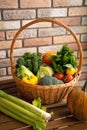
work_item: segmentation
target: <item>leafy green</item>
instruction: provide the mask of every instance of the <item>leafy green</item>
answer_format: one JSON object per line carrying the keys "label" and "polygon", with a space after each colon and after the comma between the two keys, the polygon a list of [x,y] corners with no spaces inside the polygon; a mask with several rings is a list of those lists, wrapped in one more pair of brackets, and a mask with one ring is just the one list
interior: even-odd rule
{"label": "leafy green", "polygon": [[[24,65],[26,67],[36,75],[41,65],[43,64],[42,55],[40,52],[36,53],[33,53],[28,52],[24,53],[24,55],[22,57],[18,58],[17,63],[16,67],[17,65],[17,69],[20,68],[21,65]],[[17,71],[19,71],[18,69]],[[19,75],[18,77],[20,77]]]}
{"label": "leafy green", "polygon": [[18,68],[16,68],[15,73],[17,77],[21,79],[26,75],[29,76],[34,74],[30,71],[30,70],[25,67],[25,66],[22,65]]}
{"label": "leafy green", "polygon": [[60,51],[58,51],[56,55],[51,57],[52,62],[51,66],[53,67],[54,72],[63,73],[65,73],[66,68],[68,64],[71,64],[72,67],[76,67],[77,65],[77,59],[75,55],[74,56],[74,51],[70,49],[67,45],[63,45]]}
{"label": "leafy green", "polygon": [[64,66],[68,68],[72,68],[74,67],[70,64],[65,64]]}
{"label": "leafy green", "polygon": [[25,59],[23,57],[19,57],[21,58],[18,58],[17,63],[17,67],[21,67],[19,66],[24,65],[27,63],[25,63]]}
{"label": "leafy green", "polygon": [[33,102],[32,100],[32,104],[37,107],[45,111],[47,111],[46,107],[42,105],[41,100],[41,98],[39,96],[36,100],[35,98]]}

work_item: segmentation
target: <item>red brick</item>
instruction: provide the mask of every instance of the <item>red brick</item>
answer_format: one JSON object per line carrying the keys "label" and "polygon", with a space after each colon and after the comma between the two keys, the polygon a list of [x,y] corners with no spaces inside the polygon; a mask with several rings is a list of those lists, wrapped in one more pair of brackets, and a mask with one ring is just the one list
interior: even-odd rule
{"label": "red brick", "polygon": [[19,29],[20,27],[20,21],[0,21],[0,30],[6,30],[15,29]]}
{"label": "red brick", "polygon": [[87,49],[87,43],[81,43],[82,49]]}
{"label": "red brick", "polygon": [[83,0],[82,2],[82,0],[77,1],[79,0],[53,0],[53,5],[54,7],[58,7],[71,6],[78,6],[82,5]]}
{"label": "red brick", "polygon": [[58,35],[62,35],[66,34],[66,30],[64,28],[60,27],[56,28],[47,28],[39,29],[39,35],[38,33],[39,37],[55,36]]}
{"label": "red brick", "polygon": [[6,54],[5,50],[1,50],[0,53],[0,58],[6,58]]}
{"label": "red brick", "polygon": [[69,8],[69,16],[82,16],[87,15],[87,7],[73,7]]}
{"label": "red brick", "polygon": [[35,1],[31,0],[20,0],[20,7],[23,8],[36,8],[47,7],[51,7],[51,0],[33,0]]}
{"label": "red brick", "polygon": [[87,65],[87,58],[83,58],[83,65]]}
{"label": "red brick", "polygon": [[87,65],[83,66],[82,67],[82,73],[85,72],[87,72]]}
{"label": "red brick", "polygon": [[46,8],[48,9],[44,8],[46,9],[38,9],[38,13],[37,11],[39,19],[40,18],[45,17],[49,18],[47,17],[66,17],[67,15],[67,8]]}
{"label": "red brick", "polygon": [[85,0],[85,5],[87,5],[87,0]]}
{"label": "red brick", "polygon": [[8,80],[14,78],[11,76],[1,76],[0,79],[0,81]]}
{"label": "red brick", "polygon": [[18,8],[18,0],[0,0],[0,8]]}
{"label": "red brick", "polygon": [[[0,44],[0,50],[6,49],[10,49],[11,45],[11,42],[13,41],[1,41]],[[21,40],[17,40],[15,44],[14,48],[18,48],[22,47],[22,41]]]}
{"label": "red brick", "polygon": [[52,38],[50,37],[48,38],[41,38],[29,39],[25,39],[24,42],[24,46],[36,46],[47,45],[51,45],[52,43]]}
{"label": "red brick", "polygon": [[82,25],[87,25],[87,17],[82,17]]}
{"label": "red brick", "polygon": [[[65,35],[67,36],[63,35],[65,36],[57,36],[53,38],[54,44],[63,43],[68,43],[75,42],[75,40],[72,35]],[[79,35],[77,36],[78,38],[79,40]]]}
{"label": "red brick", "polygon": [[19,19],[24,19],[22,20],[27,19],[31,19],[36,17],[36,13],[35,10],[32,10],[28,9],[30,10],[27,9],[25,10],[7,10],[3,11],[3,16],[4,20],[8,20]]}
{"label": "red brick", "polygon": [[1,19],[1,11],[0,13],[0,21]]}
{"label": "red brick", "polygon": [[[82,34],[83,33],[87,33],[87,26],[72,26],[70,27],[73,32],[80,34],[81,33]],[[69,35],[69,32],[68,33]]]}
{"label": "red brick", "polygon": [[5,40],[5,33],[4,32],[0,32],[0,40]]}
{"label": "red brick", "polygon": [[85,79],[86,81],[87,77],[87,73],[81,73],[80,80],[81,80]]}
{"label": "red brick", "polygon": [[0,76],[2,76],[6,75],[6,68],[0,68]]}
{"label": "red brick", "polygon": [[[56,20],[60,21],[60,22],[65,24],[66,25],[80,25],[81,18],[79,17],[69,17],[67,18],[57,18],[53,19]],[[54,26],[57,26],[55,23]]]}
{"label": "red brick", "polygon": [[11,75],[11,67],[7,67],[9,68],[7,69],[8,75]]}
{"label": "red brick", "polygon": [[78,50],[78,48],[77,43],[71,43],[67,45],[69,46],[68,47],[73,50]]}
{"label": "red brick", "polygon": [[[35,24],[34,24],[28,27],[29,28],[42,28],[51,27],[52,25],[52,23],[46,22],[40,22]],[[31,22],[33,20],[23,20],[22,23],[22,25],[24,25]]]}
{"label": "red brick", "polygon": [[87,42],[87,34],[81,34],[81,41],[83,42]]}
{"label": "red brick", "polygon": [[38,48],[39,52],[46,53],[44,52],[51,51],[55,51],[56,52],[60,50],[62,46],[63,45],[50,45],[46,46],[41,46]]}
{"label": "red brick", "polygon": [[10,66],[10,59],[6,59],[8,58],[0,60],[0,68],[1,68],[5,67]]}
{"label": "red brick", "polygon": [[[37,30],[35,29],[29,29],[27,30],[23,30],[19,36],[18,39],[29,38],[33,37],[37,37]],[[18,30],[14,30],[10,31],[7,31],[6,34],[6,38],[9,39],[13,39],[15,35]]]}
{"label": "red brick", "polygon": [[[87,51],[85,51],[87,50],[83,51],[83,58],[86,58],[87,56]],[[79,58],[79,53],[78,56]]]}
{"label": "red brick", "polygon": [[[30,48],[32,47],[28,48],[29,47],[26,48],[14,49],[14,57],[20,56],[18,57],[22,56],[25,52],[31,52],[32,53],[37,51],[36,48],[37,47],[34,47]],[[8,51],[8,55],[10,58],[10,51]]]}

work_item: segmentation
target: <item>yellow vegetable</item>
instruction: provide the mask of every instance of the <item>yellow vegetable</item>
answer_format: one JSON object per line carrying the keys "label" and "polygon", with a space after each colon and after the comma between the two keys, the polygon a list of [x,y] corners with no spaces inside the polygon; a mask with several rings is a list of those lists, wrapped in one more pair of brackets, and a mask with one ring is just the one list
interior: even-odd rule
{"label": "yellow vegetable", "polygon": [[72,67],[73,68],[67,68],[66,70],[66,74],[74,75],[77,71],[77,69]]}
{"label": "yellow vegetable", "polygon": [[25,75],[22,79],[22,81],[25,81],[23,82],[28,83],[34,85],[38,84],[38,79],[35,75],[31,75],[29,76]]}

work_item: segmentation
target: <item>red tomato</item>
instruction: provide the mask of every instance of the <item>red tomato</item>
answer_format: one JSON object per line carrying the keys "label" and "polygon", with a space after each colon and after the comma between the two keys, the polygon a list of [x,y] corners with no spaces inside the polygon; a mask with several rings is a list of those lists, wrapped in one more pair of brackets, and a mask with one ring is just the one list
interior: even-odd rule
{"label": "red tomato", "polygon": [[66,83],[70,82],[73,78],[73,76],[69,74],[68,74],[66,75],[65,75],[63,79],[64,83]]}
{"label": "red tomato", "polygon": [[56,77],[56,78],[61,80],[62,78],[63,80],[64,74],[62,73],[54,73],[54,77]]}
{"label": "red tomato", "polygon": [[56,52],[47,52],[43,54],[43,61],[47,64],[49,65],[52,64],[52,60],[49,58],[57,53]]}

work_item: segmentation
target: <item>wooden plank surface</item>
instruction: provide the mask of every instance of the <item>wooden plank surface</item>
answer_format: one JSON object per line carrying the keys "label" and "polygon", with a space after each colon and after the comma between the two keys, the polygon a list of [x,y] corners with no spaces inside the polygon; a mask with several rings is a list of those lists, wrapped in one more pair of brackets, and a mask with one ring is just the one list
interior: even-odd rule
{"label": "wooden plank surface", "polygon": [[[73,115],[71,115],[67,107],[66,101],[65,100],[61,102],[62,103],[50,105],[46,106],[48,107],[48,112],[49,112],[53,111],[54,113],[54,115],[48,123],[46,129],[47,130],[87,130],[87,121],[80,121],[74,118]],[[26,125],[20,122],[15,120],[8,116],[0,112],[0,130],[33,130],[32,127]],[[16,85],[13,80],[8,80],[10,81],[4,81],[0,82],[0,89],[4,90],[4,91],[13,95],[17,95],[17,90]]]}

